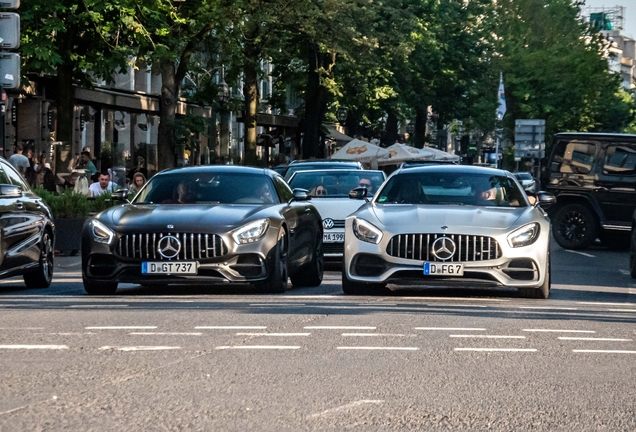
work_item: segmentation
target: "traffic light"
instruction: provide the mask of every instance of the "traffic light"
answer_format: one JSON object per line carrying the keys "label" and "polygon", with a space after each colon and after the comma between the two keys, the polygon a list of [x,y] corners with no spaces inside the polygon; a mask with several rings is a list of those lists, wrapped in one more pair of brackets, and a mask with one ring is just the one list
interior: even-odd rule
{"label": "traffic light", "polygon": [[[0,12],[0,48],[4,50],[12,50],[17,49],[20,45],[20,17],[18,13],[8,12]],[[21,76],[20,71],[20,55],[15,53],[0,51],[0,86],[3,88],[14,89],[19,88]],[[19,0],[0,0],[0,8],[5,9],[15,9],[19,8],[20,4]]]}

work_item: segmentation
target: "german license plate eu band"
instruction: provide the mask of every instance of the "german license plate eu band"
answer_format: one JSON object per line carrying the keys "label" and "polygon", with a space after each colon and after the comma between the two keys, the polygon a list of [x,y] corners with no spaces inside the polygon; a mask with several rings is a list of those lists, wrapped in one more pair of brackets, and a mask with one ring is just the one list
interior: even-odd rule
{"label": "german license plate eu band", "polygon": [[425,262],[423,267],[423,271],[424,275],[447,276],[463,276],[463,264],[453,263],[426,262]]}
{"label": "german license plate eu band", "polygon": [[197,261],[164,262],[158,261],[160,262],[142,262],[141,274],[146,274],[186,275],[197,275]]}

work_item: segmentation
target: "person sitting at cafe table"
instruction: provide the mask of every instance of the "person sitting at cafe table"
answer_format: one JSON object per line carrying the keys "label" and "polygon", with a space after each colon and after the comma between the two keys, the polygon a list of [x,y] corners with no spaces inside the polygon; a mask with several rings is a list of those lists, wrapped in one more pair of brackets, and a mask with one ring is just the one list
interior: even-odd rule
{"label": "person sitting at cafe table", "polygon": [[108,172],[105,172],[100,174],[97,182],[93,183],[89,186],[89,189],[91,196],[95,197],[100,195],[104,193],[111,193],[115,191],[117,187],[117,184],[110,181],[110,176]]}

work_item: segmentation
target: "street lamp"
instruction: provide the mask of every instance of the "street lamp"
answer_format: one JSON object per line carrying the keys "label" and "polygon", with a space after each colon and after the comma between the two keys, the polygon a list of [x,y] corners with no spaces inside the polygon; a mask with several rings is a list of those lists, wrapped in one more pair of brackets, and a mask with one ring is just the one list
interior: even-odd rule
{"label": "street lamp", "polygon": [[347,118],[348,114],[348,110],[347,110],[346,106],[343,105],[339,107],[336,114],[338,120],[341,124],[345,122]]}

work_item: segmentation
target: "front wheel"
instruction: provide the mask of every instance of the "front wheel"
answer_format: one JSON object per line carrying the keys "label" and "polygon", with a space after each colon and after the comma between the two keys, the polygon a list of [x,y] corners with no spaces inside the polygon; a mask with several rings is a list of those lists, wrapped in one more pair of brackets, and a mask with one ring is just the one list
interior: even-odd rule
{"label": "front wheel", "polygon": [[115,293],[117,289],[118,283],[101,282],[97,282],[93,281],[83,278],[83,283],[85,291],[90,295],[111,295]]}
{"label": "front wheel", "polygon": [[631,236],[630,259],[630,273],[632,277],[632,278],[636,278],[636,228],[632,228]]}
{"label": "front wheel", "polygon": [[586,206],[579,204],[568,204],[561,207],[556,213],[552,225],[553,236],[559,245],[566,249],[586,249],[596,240],[598,228],[596,219],[593,213]]}
{"label": "front wheel", "polygon": [[268,261],[270,261],[267,272],[268,274],[266,279],[256,283],[256,287],[260,292],[267,293],[283,293],[286,291],[288,282],[287,263],[288,245],[286,232],[282,230],[277,243],[270,253],[271,257]]}
{"label": "front wheel", "polygon": [[40,245],[40,253],[38,266],[35,271],[27,273],[23,277],[25,284],[28,288],[48,288],[52,281],[54,265],[54,256],[52,242],[50,234],[48,232],[44,232]]}
{"label": "front wheel", "polygon": [[292,284],[296,287],[317,287],[322,283],[324,271],[323,238],[320,232],[317,237],[313,255],[310,262],[297,270],[291,277]]}

